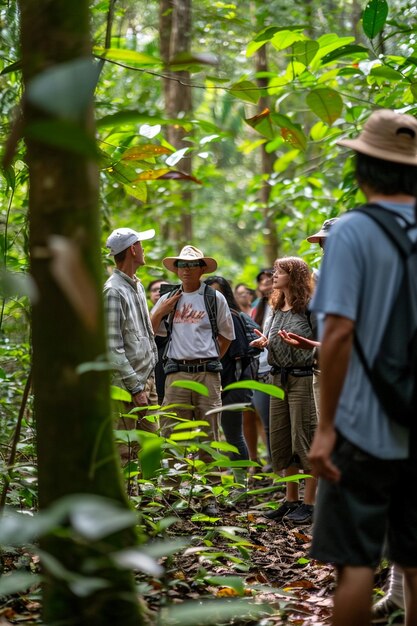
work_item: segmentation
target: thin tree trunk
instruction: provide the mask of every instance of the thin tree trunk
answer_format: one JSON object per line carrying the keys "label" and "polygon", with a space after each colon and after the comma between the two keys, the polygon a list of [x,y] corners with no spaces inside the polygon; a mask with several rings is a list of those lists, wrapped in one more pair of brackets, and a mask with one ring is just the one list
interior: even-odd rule
{"label": "thin tree trunk", "polygon": [[[191,0],[160,0],[160,43],[161,57],[166,65],[179,54],[190,52],[191,38]],[[165,72],[167,77],[163,79],[164,87],[165,109],[168,117],[174,119],[182,115],[189,116],[192,111],[192,96],[189,72],[185,71],[171,72]],[[181,192],[183,210],[181,218],[181,231],[178,238],[180,244],[192,241],[193,234],[192,217],[192,193],[188,188]],[[167,132],[167,139],[178,150],[190,145],[184,140],[185,131],[180,127],[169,126]],[[187,174],[192,174],[192,160],[190,154],[180,161],[180,169]]]}
{"label": "thin tree trunk", "polygon": [[[56,118],[39,110],[26,100],[24,109],[28,167],[30,184],[29,201],[31,271],[40,295],[32,310],[33,337],[33,378],[39,476],[39,502],[43,510],[67,494],[94,494],[111,498],[127,508],[113,438],[108,373],[94,370],[81,374],[76,370],[79,365],[102,358],[106,353],[101,295],[102,274],[100,256],[97,166],[86,156],[55,147],[47,141],[31,140],[30,128],[35,123],[52,121]],[[21,40],[24,82],[27,88],[29,80],[46,69],[77,58],[90,56],[89,19],[88,0],[21,0]],[[108,560],[95,575],[108,581],[108,588],[84,597],[77,595],[51,574],[47,575],[44,591],[44,621],[49,624],[73,624],[79,626],[97,626],[120,624],[136,626],[142,622],[131,573],[115,569]],[[99,556],[98,546],[84,544],[57,535],[45,537],[41,546],[71,572],[82,572],[87,559]],[[106,553],[136,542],[133,528],[107,538]],[[76,126],[92,139],[94,131],[92,110],[89,106]],[[83,294],[84,308],[77,312],[72,295],[84,281],[87,287]],[[53,268],[54,257],[62,267],[63,279]],[[51,237],[61,236],[55,249]],[[78,253],[80,262],[71,261]]]}
{"label": "thin tree trunk", "polygon": [[[261,145],[261,165],[263,177],[262,187],[260,191],[260,197],[263,208],[264,221],[265,225],[264,246],[264,252],[267,264],[272,267],[279,251],[279,241],[274,214],[270,206],[270,195],[271,189],[266,179],[273,171],[273,164],[276,158],[274,153],[269,153],[265,150],[265,146]],[[268,72],[268,65],[265,45],[257,51],[256,58],[256,72]],[[270,105],[268,96],[262,96],[259,101],[258,108],[260,112]],[[257,81],[259,87],[263,88],[267,86],[267,78],[258,78]]]}

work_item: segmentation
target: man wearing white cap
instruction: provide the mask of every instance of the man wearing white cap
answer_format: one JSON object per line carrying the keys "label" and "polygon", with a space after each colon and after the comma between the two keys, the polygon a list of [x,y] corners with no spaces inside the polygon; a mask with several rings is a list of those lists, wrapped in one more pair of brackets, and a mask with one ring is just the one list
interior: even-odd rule
{"label": "man wearing white cap", "polygon": [[[114,257],[116,267],[104,286],[104,294],[108,333],[108,348],[114,368],[112,383],[130,392],[132,399],[132,408],[158,403],[155,386],[154,369],[157,359],[157,350],[150,320],[144,287],[136,275],[136,271],[145,264],[145,259],[142,241],[153,238],[156,232],[152,229],[140,233],[129,228],[118,228],[111,233],[106,243],[110,255]],[[122,418],[118,428],[128,430],[138,428],[145,430],[154,430],[154,425],[143,417],[141,412],[139,423],[134,419]],[[130,447],[122,447],[121,454],[122,460],[129,461],[131,452]]]}
{"label": "man wearing white cap", "polygon": [[[366,626],[371,623],[371,603],[375,569],[383,555],[402,568],[406,591],[406,626],[417,625],[417,501],[412,492],[417,480],[417,452],[409,429],[387,414],[370,380],[364,363],[373,363],[384,356],[384,333],[396,302],[404,270],[404,263],[398,249],[375,220],[360,211],[350,211],[334,225],[327,240],[317,288],[310,308],[325,317],[320,357],[321,377],[321,403],[320,418],[311,449],[310,458],[313,473],[320,478],[314,524],[312,558],[333,563],[337,571],[337,587],[334,598],[333,626]],[[368,202],[374,205],[376,213],[396,213],[396,222],[388,216],[393,230],[401,226],[413,243],[417,237],[416,203],[417,189],[417,119],[389,110],[378,110],[371,114],[357,139],[337,142],[356,151],[356,179]]]}

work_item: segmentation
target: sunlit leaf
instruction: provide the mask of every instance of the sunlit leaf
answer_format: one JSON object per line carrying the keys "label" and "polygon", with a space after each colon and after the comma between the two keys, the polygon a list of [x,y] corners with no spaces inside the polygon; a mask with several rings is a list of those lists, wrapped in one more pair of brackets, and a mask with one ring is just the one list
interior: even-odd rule
{"label": "sunlit leaf", "polygon": [[310,40],[306,40],[304,41],[300,41],[295,43],[293,47],[293,56],[297,58],[298,61],[306,66],[308,66],[310,62],[315,56],[319,49],[319,45],[316,41]]}
{"label": "sunlit leaf", "polygon": [[124,160],[133,161],[146,159],[164,154],[169,154],[172,152],[167,148],[159,145],[147,144],[142,145],[134,146],[129,148],[122,154],[121,159]]}
{"label": "sunlit leaf", "polygon": [[192,381],[182,380],[178,380],[171,383],[170,386],[174,387],[178,387],[188,389],[201,395],[208,397],[209,393],[208,388],[204,384]]}
{"label": "sunlit leaf", "polygon": [[126,390],[116,386],[111,386],[111,398],[114,400],[118,401],[131,402],[132,398],[131,399],[131,394],[127,391]]}
{"label": "sunlit leaf", "polygon": [[364,33],[369,39],[373,39],[376,35],[380,33],[384,27],[388,14],[389,8],[386,0],[370,0],[366,6],[363,14],[362,21]]}
{"label": "sunlit leaf", "polygon": [[238,595],[243,596],[244,594],[244,582],[241,577],[233,576],[212,576],[205,578],[205,581],[211,585],[226,587],[233,589]]}
{"label": "sunlit leaf", "polygon": [[[245,615],[252,623],[258,615],[260,617],[270,614],[273,610],[271,605],[264,605],[260,604],[246,603],[244,599],[240,598],[221,601],[209,602],[199,601],[198,612],[198,624],[202,626],[212,624],[228,623],[230,619],[236,622],[243,622]],[[167,609],[162,609],[160,616],[160,623],[166,626],[196,626],[196,614],[195,601],[191,601],[175,606],[171,606]],[[207,516],[197,514],[190,519],[193,521],[211,521],[219,518],[207,518]]]}
{"label": "sunlit leaf", "polygon": [[150,55],[132,50],[116,48],[106,48],[95,46],[93,49],[93,53],[99,57],[111,60],[124,62],[132,65],[136,65],[142,67],[157,67],[162,65],[161,60]]}
{"label": "sunlit leaf", "polygon": [[330,126],[340,117],[343,109],[343,101],[339,93],[332,89],[325,87],[314,90],[307,94],[306,101],[311,110],[324,122]]}
{"label": "sunlit leaf", "polygon": [[169,167],[171,167],[175,166],[178,162],[182,160],[185,155],[189,151],[189,147],[186,147],[176,151],[167,158],[165,162]]}
{"label": "sunlit leaf", "polygon": [[228,391],[234,389],[252,389],[258,391],[264,392],[268,395],[278,398],[284,398],[284,391],[280,388],[274,385],[263,383],[253,380],[247,380],[243,381],[239,381],[228,385],[224,388],[224,391]]}
{"label": "sunlit leaf", "polygon": [[262,112],[251,118],[245,119],[245,122],[255,130],[269,139],[273,139],[275,136],[272,125],[271,120],[271,116],[269,108],[265,108]]}
{"label": "sunlit leaf", "polygon": [[261,95],[259,87],[254,83],[250,81],[245,80],[236,83],[231,86],[230,91],[231,94],[243,101],[255,104],[257,104]]}
{"label": "sunlit leaf", "polygon": [[204,420],[187,420],[185,421],[175,425],[173,429],[175,431],[179,430],[196,428],[201,426],[205,427],[209,425],[209,422],[208,422]]}
{"label": "sunlit leaf", "polygon": [[306,39],[305,35],[301,31],[296,32],[288,30],[284,30],[275,34],[271,40],[271,44],[278,50],[282,50],[291,46],[296,42],[301,41]]}
{"label": "sunlit leaf", "polygon": [[187,69],[204,65],[209,65],[214,66],[219,63],[219,59],[215,54],[208,52],[195,53],[189,52],[182,52],[175,55],[170,61],[168,67],[173,71],[187,70]]}
{"label": "sunlit leaf", "polygon": [[142,123],[143,124],[142,128],[147,125],[156,128],[156,125],[171,125],[181,127],[188,131],[192,129],[192,125],[189,121],[178,119],[166,119],[159,117],[149,115],[142,112],[136,111],[123,110],[116,113],[105,116],[102,118],[97,120],[97,128],[126,126],[130,126]]}
{"label": "sunlit leaf", "polygon": [[143,124],[139,129],[139,135],[149,138],[147,139],[151,139],[157,135],[161,132],[161,126],[160,124],[152,125],[147,124]]}
{"label": "sunlit leaf", "polygon": [[142,202],[146,202],[147,198],[147,188],[145,183],[141,183],[137,181],[132,181],[132,183],[124,184],[124,188],[126,193],[134,197]]}
{"label": "sunlit leaf", "polygon": [[163,450],[162,446],[165,441],[161,438],[146,438],[142,443],[142,448],[139,453],[139,459],[143,478],[146,479],[153,478],[161,466],[161,462],[163,454]]}

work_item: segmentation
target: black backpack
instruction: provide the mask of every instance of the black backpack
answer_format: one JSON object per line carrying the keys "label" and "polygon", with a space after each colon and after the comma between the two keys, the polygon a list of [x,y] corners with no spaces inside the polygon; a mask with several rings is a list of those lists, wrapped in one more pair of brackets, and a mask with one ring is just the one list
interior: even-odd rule
{"label": "black backpack", "polygon": [[247,355],[252,358],[257,358],[263,350],[250,345],[250,343],[255,340],[259,339],[259,336],[253,331],[256,329],[260,331],[261,329],[259,325],[247,314],[241,311],[239,315],[244,327],[246,336],[248,341],[248,346]]}
{"label": "black backpack", "polygon": [[[416,223],[409,224],[403,217],[376,204],[367,204],[356,209],[373,219],[397,248],[403,263],[403,276],[374,362],[370,365],[366,359],[356,333],[354,339],[355,348],[368,377],[384,411],[392,420],[409,427],[416,422],[417,412],[417,243],[413,243],[407,235],[407,231],[417,226],[417,204],[416,208]],[[399,216],[407,225],[403,228],[397,220]]]}

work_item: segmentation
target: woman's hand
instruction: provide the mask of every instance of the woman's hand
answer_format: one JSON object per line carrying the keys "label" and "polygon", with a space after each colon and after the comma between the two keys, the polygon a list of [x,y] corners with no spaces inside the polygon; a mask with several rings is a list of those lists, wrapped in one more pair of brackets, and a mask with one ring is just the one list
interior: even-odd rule
{"label": "woman's hand", "polygon": [[267,347],[269,342],[268,339],[262,332],[255,328],[254,333],[259,336],[259,339],[253,340],[249,345],[253,347],[255,347],[259,349],[263,349]]}
{"label": "woman's hand", "polygon": [[296,334],[297,333],[288,332],[285,330],[279,330],[278,333],[282,340],[289,345],[299,348],[307,350],[311,350],[316,347],[320,346],[320,342],[315,341]]}

